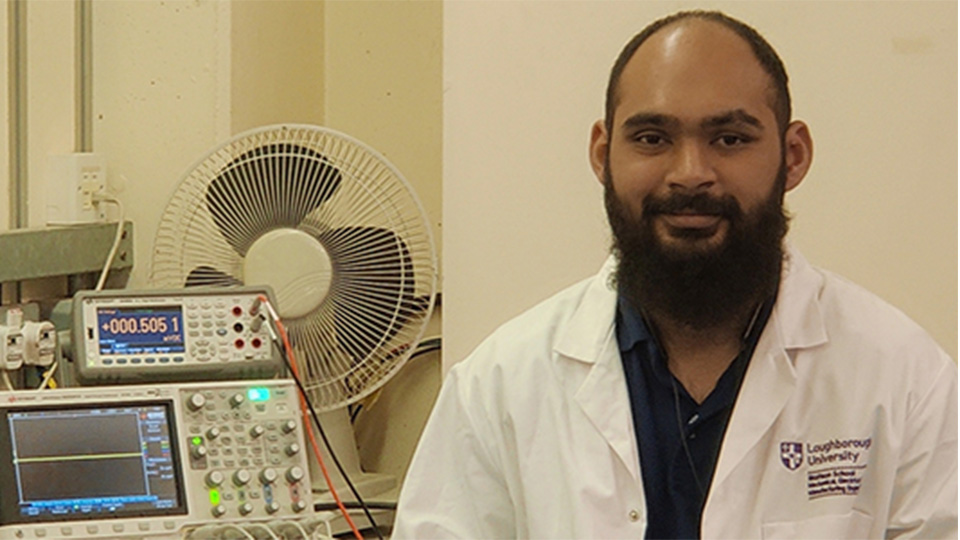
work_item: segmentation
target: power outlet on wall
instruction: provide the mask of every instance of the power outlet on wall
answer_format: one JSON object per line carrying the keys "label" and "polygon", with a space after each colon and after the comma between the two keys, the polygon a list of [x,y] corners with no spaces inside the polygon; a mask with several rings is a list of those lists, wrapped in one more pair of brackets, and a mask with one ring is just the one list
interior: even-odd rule
{"label": "power outlet on wall", "polygon": [[101,221],[105,219],[104,211],[94,203],[93,196],[98,193],[105,193],[106,183],[106,170],[103,160],[98,154],[88,153],[49,155],[47,173],[46,207],[47,213],[46,218],[47,224],[74,224]]}

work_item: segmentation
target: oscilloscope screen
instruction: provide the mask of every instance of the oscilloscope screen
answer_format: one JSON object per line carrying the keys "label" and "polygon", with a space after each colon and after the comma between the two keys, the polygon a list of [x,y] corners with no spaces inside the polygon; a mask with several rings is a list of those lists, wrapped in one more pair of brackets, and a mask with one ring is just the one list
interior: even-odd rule
{"label": "oscilloscope screen", "polygon": [[[186,513],[174,430],[168,402],[65,407],[6,411],[6,419],[12,478],[12,486],[6,482],[2,489],[3,522],[52,521]],[[11,512],[11,497],[17,501],[18,511]]]}

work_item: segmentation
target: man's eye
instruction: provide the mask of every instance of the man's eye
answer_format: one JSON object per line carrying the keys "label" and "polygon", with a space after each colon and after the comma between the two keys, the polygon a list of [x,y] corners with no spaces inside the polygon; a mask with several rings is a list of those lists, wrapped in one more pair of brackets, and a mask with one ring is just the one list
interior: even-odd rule
{"label": "man's eye", "polygon": [[648,146],[657,146],[661,145],[665,143],[665,138],[659,134],[647,133],[643,133],[645,134],[640,134],[635,137],[635,141],[643,145]]}
{"label": "man's eye", "polygon": [[740,135],[730,134],[725,134],[727,135],[722,135],[715,140],[720,146],[727,147],[734,147],[742,145],[750,141],[750,139],[746,137]]}

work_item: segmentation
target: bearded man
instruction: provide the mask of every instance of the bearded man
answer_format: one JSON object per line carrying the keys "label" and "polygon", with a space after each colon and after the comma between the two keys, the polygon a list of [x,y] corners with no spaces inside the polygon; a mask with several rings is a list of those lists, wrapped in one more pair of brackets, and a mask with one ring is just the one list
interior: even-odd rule
{"label": "bearded man", "polygon": [[776,52],[754,29],[719,12],[681,12],[653,23],[628,42],[611,71],[604,119],[592,126],[589,160],[602,185],[614,240],[612,256],[599,275],[562,292],[502,327],[449,373],[406,477],[393,538],[792,538],[957,537],[957,366],[917,325],[873,295],[829,273],[811,267],[797,251],[783,245],[788,223],[783,196],[801,183],[811,163],[813,146],[808,126],[792,118],[786,72]]}

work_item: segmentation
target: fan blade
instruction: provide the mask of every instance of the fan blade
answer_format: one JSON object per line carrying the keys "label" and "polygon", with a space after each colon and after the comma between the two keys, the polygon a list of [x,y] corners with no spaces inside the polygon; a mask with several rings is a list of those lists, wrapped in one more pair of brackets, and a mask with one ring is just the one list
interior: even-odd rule
{"label": "fan blade", "polygon": [[296,227],[307,215],[332,197],[342,181],[341,172],[327,158],[310,148],[288,143],[278,143],[257,147],[238,156],[225,166],[207,188],[206,202],[215,224],[224,238],[240,256],[244,256],[252,243],[263,233],[279,227]]}
{"label": "fan blade", "polygon": [[333,299],[335,309],[334,324],[338,344],[359,363],[384,343],[392,339],[412,315],[427,308],[428,300],[415,297],[413,263],[406,243],[392,231],[373,227],[345,227],[333,230],[321,240],[330,252],[333,265],[336,294]]}
{"label": "fan blade", "polygon": [[194,268],[188,275],[184,284],[185,287],[203,286],[238,286],[244,284],[233,276],[205,265]]}

